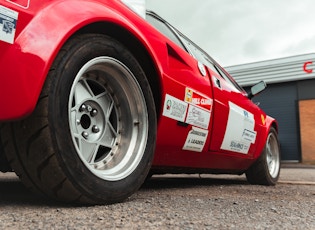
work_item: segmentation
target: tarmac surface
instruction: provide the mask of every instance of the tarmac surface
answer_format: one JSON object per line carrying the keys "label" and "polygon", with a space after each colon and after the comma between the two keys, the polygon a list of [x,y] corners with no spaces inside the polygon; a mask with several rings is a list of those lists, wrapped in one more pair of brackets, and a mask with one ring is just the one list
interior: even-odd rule
{"label": "tarmac surface", "polygon": [[[315,165],[309,165],[294,163],[290,164],[283,164],[281,168],[280,177],[278,183],[287,184],[296,184],[315,185]],[[239,175],[229,175],[223,174],[224,175],[202,174],[201,175],[197,174],[188,175],[184,174],[175,175],[169,174],[164,175],[157,175],[153,177],[160,177],[164,178],[171,177],[188,177],[195,178],[193,177],[205,178],[212,177],[210,178],[227,179],[241,179],[239,180],[245,179],[245,175],[237,176]],[[13,173],[0,173],[0,188],[2,181],[13,180],[18,180],[17,176]]]}
{"label": "tarmac surface", "polygon": [[[291,163],[289,164],[282,164],[280,175],[278,183],[285,184],[300,184],[311,185],[315,185],[315,165],[308,165],[295,163]],[[217,177],[225,178],[227,179],[229,178],[233,179],[240,178],[244,178],[245,180],[245,175],[238,176],[230,175],[217,175]],[[213,176],[212,174],[211,177]]]}
{"label": "tarmac surface", "polygon": [[137,192],[124,202],[111,205],[87,206],[74,206],[43,199],[27,190],[13,173],[0,174],[0,229],[70,229],[148,229],[153,230],[176,229],[240,229],[244,230],[263,229],[292,229],[315,230],[315,166],[311,166],[296,164],[283,164],[278,185],[274,186],[267,186],[251,185],[247,183],[245,176],[198,174],[188,175],[184,174],[178,175],[155,175]]}
{"label": "tarmac surface", "polygon": [[[291,163],[289,164],[282,164],[280,175],[278,183],[283,184],[298,184],[311,185],[315,185],[315,165],[308,165],[297,163]],[[164,175],[156,175],[153,177],[158,178],[169,178],[167,177],[176,178],[180,178],[185,177],[192,178],[196,177],[201,178],[211,178],[233,180],[246,180],[246,178],[244,174],[239,176],[240,175],[228,175],[224,174],[220,175],[206,174],[191,174],[193,175],[181,174],[175,175],[171,174],[168,174]]]}

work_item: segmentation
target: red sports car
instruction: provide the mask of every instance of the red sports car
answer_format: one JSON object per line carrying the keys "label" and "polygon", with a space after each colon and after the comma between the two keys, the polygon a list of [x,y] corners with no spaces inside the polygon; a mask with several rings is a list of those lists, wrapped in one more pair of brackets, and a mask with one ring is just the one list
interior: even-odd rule
{"label": "red sports car", "polygon": [[223,173],[240,174],[245,173],[249,182],[255,184],[274,185],[278,180],[280,169],[280,155],[276,121],[267,115],[249,99],[267,87],[263,81],[254,86],[249,94],[245,92],[218,63],[185,36],[153,12],[146,12],[141,0],[55,0],[49,1],[27,0],[0,0],[0,7],[0,168],[1,172],[14,171],[28,188],[40,194],[61,201],[85,204],[106,204],[122,201],[134,193],[150,175],[165,173]]}

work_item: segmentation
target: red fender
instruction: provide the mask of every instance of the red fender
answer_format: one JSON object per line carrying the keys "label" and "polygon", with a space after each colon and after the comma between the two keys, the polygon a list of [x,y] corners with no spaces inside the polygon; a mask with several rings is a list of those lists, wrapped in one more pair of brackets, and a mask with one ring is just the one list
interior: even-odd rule
{"label": "red fender", "polygon": [[[14,44],[10,44],[0,41],[0,51],[6,53],[0,57],[1,80],[0,89],[0,99],[1,105],[0,116],[0,120],[17,119],[29,115],[34,109],[46,78],[46,76],[53,61],[63,44],[77,31],[85,26],[95,22],[100,22],[104,21],[114,23],[128,30],[136,36],[147,49],[153,52],[142,34],[141,29],[136,28],[137,21],[143,20],[132,12],[123,4],[119,1],[104,1],[103,3],[90,1],[62,0],[53,4],[43,1],[42,8],[38,8],[34,9],[30,8],[24,12],[36,15],[34,18],[21,12],[17,24],[17,32]],[[116,12],[115,8],[120,8],[120,13]],[[12,6],[6,3],[7,7]]]}
{"label": "red fender", "polygon": [[271,127],[274,127],[278,133],[278,122],[273,118],[267,115],[264,122],[265,122],[264,129],[265,127],[264,132],[262,132],[261,141],[260,141],[254,156],[254,159],[257,159],[259,157],[263,150],[265,146],[269,133]]}

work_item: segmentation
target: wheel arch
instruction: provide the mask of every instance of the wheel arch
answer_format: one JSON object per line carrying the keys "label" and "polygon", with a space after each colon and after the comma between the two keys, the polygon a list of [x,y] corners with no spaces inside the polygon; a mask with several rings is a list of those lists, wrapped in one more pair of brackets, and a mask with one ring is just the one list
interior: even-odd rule
{"label": "wheel arch", "polygon": [[[157,112],[159,115],[161,104],[161,92],[162,88],[159,64],[154,61],[154,52],[152,47],[140,28],[147,29],[148,27],[142,25],[144,20],[137,16],[132,12],[126,8],[120,8],[122,4],[116,6],[123,12],[120,13],[110,5],[106,5],[94,2],[86,1],[82,1],[79,6],[76,1],[62,1],[40,10],[30,22],[23,29],[15,39],[15,43],[5,50],[5,59],[1,59],[1,66],[12,66],[12,63],[16,63],[14,68],[6,68],[3,72],[3,76],[7,76],[0,87],[0,96],[7,110],[0,114],[0,120],[11,120],[20,119],[27,116],[32,113],[35,107],[47,75],[55,58],[62,48],[65,43],[74,36],[81,33],[92,33],[105,34],[114,38],[127,47],[133,54],[141,65],[147,76],[153,93]],[[14,98],[9,97],[14,94]],[[10,87],[15,84],[14,88]]]}
{"label": "wheel arch", "polygon": [[123,44],[135,57],[141,66],[149,82],[154,99],[156,108],[157,118],[160,113],[161,107],[161,102],[162,98],[161,93],[162,84],[159,75],[160,75],[156,64],[147,49],[140,40],[136,37],[129,31],[123,27],[114,23],[108,22],[95,22],[97,23],[90,24],[82,28],[73,35],[74,36],[81,34],[103,34],[111,37]]}
{"label": "wheel arch", "polygon": [[254,156],[255,161],[257,159],[258,159],[262,152],[265,146],[265,144],[267,140],[271,127],[273,127],[276,131],[278,134],[278,121],[273,118],[269,116],[266,116],[265,123],[263,127],[264,127],[262,135],[262,140],[257,148],[256,154]]}
{"label": "wheel arch", "polygon": [[269,116],[267,116],[266,123],[266,127],[268,128],[267,133],[267,137],[271,127],[273,127],[277,132],[278,134],[279,129],[278,131],[279,127],[277,126],[279,126],[277,120],[276,120],[273,118]]}

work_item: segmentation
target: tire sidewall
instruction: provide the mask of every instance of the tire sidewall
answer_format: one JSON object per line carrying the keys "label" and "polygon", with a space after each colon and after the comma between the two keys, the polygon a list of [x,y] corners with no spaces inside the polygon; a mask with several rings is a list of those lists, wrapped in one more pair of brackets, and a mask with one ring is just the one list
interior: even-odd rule
{"label": "tire sidewall", "polygon": [[[80,37],[79,42],[76,41],[68,43],[70,52],[65,55],[57,64],[58,68],[54,77],[50,95],[54,95],[49,98],[49,123],[57,157],[60,163],[61,168],[73,184],[78,189],[86,196],[92,196],[91,199],[98,199],[102,202],[116,202],[126,198],[136,191],[144,181],[149,170],[152,162],[155,145],[156,123],[156,118],[153,97],[147,80],[140,66],[133,56],[119,43],[108,37],[100,35],[84,35]],[[85,165],[81,160],[74,146],[69,125],[68,104],[71,88],[75,78],[80,69],[89,61],[99,56],[107,56],[118,60],[128,67],[138,81],[143,93],[147,107],[149,129],[147,142],[143,156],[139,164],[136,168],[130,175],[123,179],[118,181],[107,181],[100,178],[93,174]]]}
{"label": "tire sidewall", "polygon": [[[279,178],[280,174],[281,162],[280,147],[276,129],[272,127],[271,127],[268,133],[267,139],[265,141],[265,146],[257,160],[249,167],[245,173],[246,173],[247,180],[252,184],[259,185],[268,185],[266,186],[274,185],[276,184]],[[271,133],[273,133],[275,138],[276,138],[278,149],[278,164],[279,162],[277,174],[274,178],[270,173],[267,160],[267,146],[268,138]]]}
{"label": "tire sidewall", "polygon": [[272,133],[276,139],[277,143],[278,151],[279,157],[278,155],[279,161],[277,176],[275,177],[273,177],[270,173],[267,160],[267,151],[266,146],[267,148],[267,141],[269,140],[266,140],[266,144],[264,148],[262,156],[264,160],[264,166],[266,171],[266,175],[267,179],[270,183],[271,184],[275,185],[277,182],[279,178],[280,174],[281,163],[280,152],[280,147],[277,132],[273,127],[271,127],[269,132],[268,135]]}

